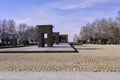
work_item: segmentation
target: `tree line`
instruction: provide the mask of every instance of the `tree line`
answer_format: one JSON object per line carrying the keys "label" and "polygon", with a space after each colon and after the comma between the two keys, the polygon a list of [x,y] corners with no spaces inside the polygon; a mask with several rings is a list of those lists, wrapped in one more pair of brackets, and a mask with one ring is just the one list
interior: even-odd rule
{"label": "tree line", "polygon": [[16,22],[12,19],[8,19],[10,20],[2,19],[4,20],[0,20],[0,38],[1,42],[0,45],[10,45],[23,44],[24,45],[29,43],[30,41],[32,43],[37,40],[37,31],[36,27],[27,25],[26,23],[22,23],[16,24]]}
{"label": "tree line", "polygon": [[100,44],[120,44],[120,12],[119,10],[118,15],[115,19],[111,18],[105,19],[106,18],[98,19],[94,20],[92,23],[88,23],[84,26],[81,28],[80,33],[79,39],[77,38],[78,40],[77,41],[84,43]]}

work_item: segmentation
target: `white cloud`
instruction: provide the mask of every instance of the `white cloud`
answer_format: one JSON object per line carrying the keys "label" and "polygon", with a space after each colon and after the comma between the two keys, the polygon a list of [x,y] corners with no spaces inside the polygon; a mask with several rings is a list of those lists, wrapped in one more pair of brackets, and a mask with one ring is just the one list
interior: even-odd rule
{"label": "white cloud", "polygon": [[[18,20],[18,22],[26,22],[26,23],[31,25],[48,24],[53,24],[54,27],[55,25],[54,30],[56,32],[60,32],[62,34],[68,34],[69,36],[69,41],[73,41],[72,40],[74,34],[78,34],[79,36],[80,28],[83,24],[85,25],[88,21],[89,22],[93,21],[96,17],[97,16],[92,16],[92,17],[88,15],[80,15],[82,14],[81,11],[78,11],[78,13],[73,13],[75,12],[70,13],[66,13],[57,11],[57,10],[62,9],[66,10],[66,9],[83,8],[89,7],[95,5],[93,4],[102,3],[106,3],[110,0],[83,0],[84,1],[80,0],[69,0],[63,1],[64,0],[60,1],[54,2],[49,2],[39,6],[35,6],[29,9],[25,9],[25,13],[24,14],[25,18],[21,20]],[[100,12],[99,13],[100,15]]]}
{"label": "white cloud", "polygon": [[111,0],[66,0],[62,2],[59,6],[59,8],[65,10],[74,9],[83,8],[87,8],[95,5],[96,4],[107,3],[113,1]]}

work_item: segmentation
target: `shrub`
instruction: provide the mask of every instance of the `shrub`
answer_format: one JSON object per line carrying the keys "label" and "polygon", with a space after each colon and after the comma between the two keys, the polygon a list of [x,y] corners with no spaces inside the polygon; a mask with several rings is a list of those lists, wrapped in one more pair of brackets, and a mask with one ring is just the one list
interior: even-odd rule
{"label": "shrub", "polygon": [[19,43],[21,45],[29,45],[30,44],[28,40],[20,40]]}

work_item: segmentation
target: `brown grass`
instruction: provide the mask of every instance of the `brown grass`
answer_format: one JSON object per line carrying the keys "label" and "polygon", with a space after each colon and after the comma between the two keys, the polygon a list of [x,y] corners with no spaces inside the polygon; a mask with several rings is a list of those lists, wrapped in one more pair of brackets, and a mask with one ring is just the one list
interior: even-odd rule
{"label": "brown grass", "polygon": [[14,54],[6,53],[0,54],[0,71],[39,71],[37,72],[42,71],[79,71],[85,72],[89,71],[96,72],[120,72],[120,46],[116,45],[83,45],[81,46],[74,46],[78,49],[79,53],[45,53],[47,54],[41,53],[18,53]]}

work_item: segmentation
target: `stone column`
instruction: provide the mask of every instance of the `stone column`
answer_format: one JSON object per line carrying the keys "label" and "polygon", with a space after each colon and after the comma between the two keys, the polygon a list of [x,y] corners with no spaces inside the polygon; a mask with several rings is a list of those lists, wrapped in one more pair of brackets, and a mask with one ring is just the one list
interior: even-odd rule
{"label": "stone column", "polygon": [[59,34],[56,38],[56,43],[58,46],[59,42]]}
{"label": "stone column", "polygon": [[53,38],[52,33],[48,33],[48,39],[47,46],[49,47],[53,47]]}
{"label": "stone column", "polygon": [[38,35],[39,39],[38,37],[39,42],[38,47],[44,47],[45,46],[44,43],[44,33],[39,33],[39,37]]}

